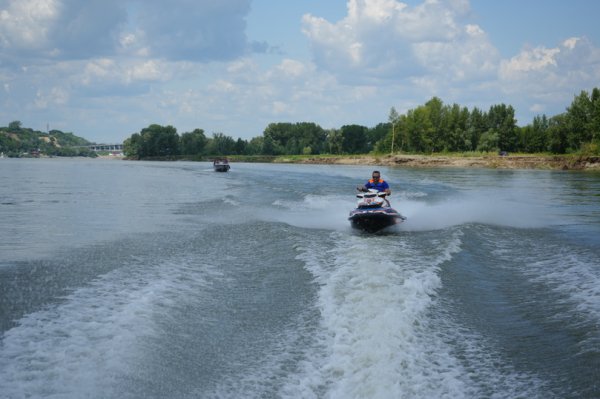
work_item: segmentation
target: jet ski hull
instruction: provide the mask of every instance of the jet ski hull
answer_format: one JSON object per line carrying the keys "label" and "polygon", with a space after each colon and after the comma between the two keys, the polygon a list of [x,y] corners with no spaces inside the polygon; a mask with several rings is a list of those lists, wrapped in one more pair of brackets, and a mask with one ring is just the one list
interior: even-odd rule
{"label": "jet ski hull", "polygon": [[395,210],[389,207],[379,207],[375,208],[358,208],[350,212],[349,220],[353,228],[369,232],[376,232],[390,226],[403,222],[405,218]]}

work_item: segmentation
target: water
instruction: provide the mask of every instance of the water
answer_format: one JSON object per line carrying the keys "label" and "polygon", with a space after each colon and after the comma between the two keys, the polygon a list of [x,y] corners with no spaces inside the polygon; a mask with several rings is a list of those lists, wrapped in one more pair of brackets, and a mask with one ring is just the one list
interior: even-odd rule
{"label": "water", "polygon": [[164,163],[66,159],[0,160],[0,398],[598,398],[600,394],[600,174],[534,171],[380,168],[393,189],[392,204],[409,219],[394,229],[370,236],[352,231],[346,218],[354,203],[353,188],[369,177],[372,167],[352,166],[233,164],[229,174],[214,173],[209,163]]}

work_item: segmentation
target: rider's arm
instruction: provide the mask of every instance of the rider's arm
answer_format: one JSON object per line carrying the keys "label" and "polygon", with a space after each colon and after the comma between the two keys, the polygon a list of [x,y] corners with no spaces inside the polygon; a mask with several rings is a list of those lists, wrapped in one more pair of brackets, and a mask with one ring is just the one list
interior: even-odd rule
{"label": "rider's arm", "polygon": [[387,182],[385,182],[385,184],[384,191],[385,191],[387,195],[391,195],[391,191]]}

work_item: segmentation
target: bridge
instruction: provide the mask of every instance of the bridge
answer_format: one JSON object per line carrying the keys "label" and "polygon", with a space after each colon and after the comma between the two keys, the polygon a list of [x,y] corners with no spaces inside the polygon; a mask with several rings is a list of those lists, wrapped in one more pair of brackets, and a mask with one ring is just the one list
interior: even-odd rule
{"label": "bridge", "polygon": [[123,144],[96,144],[92,145],[87,146],[91,151],[98,152],[122,152],[123,150]]}

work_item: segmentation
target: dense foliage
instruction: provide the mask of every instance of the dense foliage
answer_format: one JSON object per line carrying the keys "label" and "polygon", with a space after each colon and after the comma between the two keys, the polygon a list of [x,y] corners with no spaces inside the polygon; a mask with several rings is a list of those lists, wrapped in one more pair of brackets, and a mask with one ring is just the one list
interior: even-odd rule
{"label": "dense foliage", "polygon": [[66,133],[59,130],[51,130],[47,133],[33,130],[29,128],[23,128],[20,121],[13,121],[6,127],[0,127],[0,154],[10,157],[27,157],[43,155],[52,156],[79,156],[94,157],[97,155],[88,148],[91,143],[84,139],[76,136],[72,133]]}
{"label": "dense foliage", "polygon": [[470,110],[457,104],[446,105],[436,96],[424,104],[401,115],[392,107],[387,123],[381,123],[372,128],[358,125],[345,125],[338,129],[326,130],[312,122],[290,123],[271,123],[265,129],[262,135],[249,141],[233,138],[222,133],[214,133],[212,137],[206,137],[203,130],[199,129],[178,136],[175,127],[152,125],[133,135],[125,141],[124,149],[127,156],[137,158],[183,155],[209,156],[228,155],[278,155],[347,154],[404,152],[417,153],[461,152],[511,152],[532,153],[547,152],[560,154],[580,151],[597,153],[600,128],[600,89],[594,88],[590,94],[584,91],[577,95],[565,113],[549,118],[544,115],[536,116],[531,124],[521,127],[517,126],[514,107],[503,104],[497,104],[484,111],[476,107]]}
{"label": "dense foliage", "polygon": [[[540,152],[563,153],[597,148],[598,135],[600,131],[600,89],[594,88],[591,95],[584,91],[576,97],[565,113],[549,118],[544,115],[535,117],[532,123],[523,127],[517,127],[513,107],[502,104],[492,106],[486,113],[477,108],[469,110],[456,104],[446,106],[437,98],[432,99],[424,105],[410,111],[405,115],[390,117],[394,130],[396,148],[403,151],[414,152],[498,151],[532,153]],[[379,141],[377,150],[384,152],[391,150],[391,140],[388,136],[389,141]],[[396,113],[393,109],[390,116]]]}

